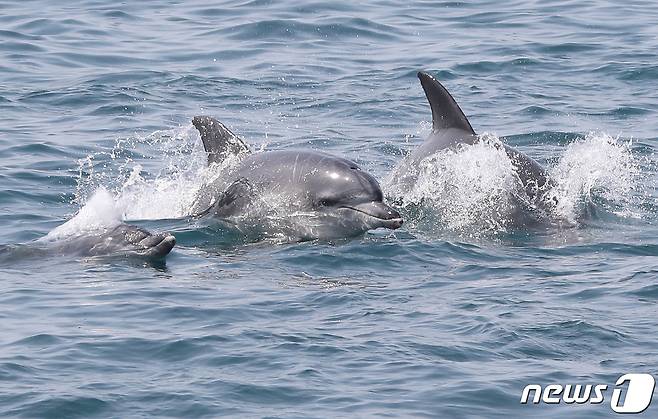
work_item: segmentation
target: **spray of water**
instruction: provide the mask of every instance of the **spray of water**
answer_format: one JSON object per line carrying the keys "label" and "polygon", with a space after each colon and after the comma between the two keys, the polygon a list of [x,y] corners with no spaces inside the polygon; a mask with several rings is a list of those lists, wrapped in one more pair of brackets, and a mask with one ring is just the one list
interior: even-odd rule
{"label": "spray of water", "polygon": [[[425,232],[448,231],[470,237],[490,236],[506,232],[518,225],[519,215],[524,215],[525,221],[557,223],[564,226],[576,226],[586,217],[592,214],[592,208],[601,206],[619,216],[636,215],[636,200],[642,167],[638,158],[632,152],[630,143],[608,135],[591,133],[569,145],[553,167],[548,167],[552,185],[546,198],[555,198],[557,205],[548,213],[537,212],[529,213],[524,203],[524,193],[520,181],[508,156],[500,146],[500,139],[493,134],[483,134],[475,144],[444,150],[423,160],[416,168],[410,168],[402,163],[385,182],[386,194],[401,206],[408,224]],[[396,183],[400,169],[411,172],[416,181],[410,186]]]}
{"label": "spray of water", "polygon": [[[409,221],[418,228],[424,230],[438,230],[447,229],[471,235],[478,231],[497,232],[505,231],[510,221],[510,215],[515,211],[513,196],[520,186],[512,164],[501,145],[500,140],[492,135],[487,135],[474,145],[461,145],[455,149],[446,150],[422,160],[418,167],[412,169],[403,164],[404,170],[415,170],[414,176],[416,180],[410,189],[401,190],[407,186],[397,185],[393,178],[386,182],[388,195],[393,195],[411,217]],[[399,174],[394,172],[393,177]]]}
{"label": "spray of water", "polygon": [[62,239],[67,237],[86,234],[110,228],[117,225],[121,222],[120,211],[115,204],[114,197],[106,189],[101,187],[93,195],[86,204],[78,212],[72,219],[50,231],[41,241],[52,241]]}
{"label": "spray of water", "polygon": [[189,216],[200,188],[219,174],[222,170],[215,167],[209,168],[197,131],[191,125],[169,130],[157,131],[149,135],[118,139],[111,150],[93,153],[78,161],[78,173],[76,193],[73,203],[81,208],[69,221],[49,233],[48,238],[55,239],[110,228],[123,221],[179,218]]}
{"label": "spray of water", "polygon": [[603,133],[590,133],[583,138],[577,140],[568,146],[556,166],[550,169],[550,175],[556,184],[551,192],[558,204],[555,209],[556,215],[575,224],[587,214],[593,205],[597,205],[620,216],[638,216],[635,190],[639,191],[642,185],[640,181],[642,171],[641,160],[631,152],[631,141],[624,141]]}
{"label": "spray of water", "polygon": [[137,136],[118,140],[111,151],[95,153],[79,161],[79,174],[76,200],[78,204],[84,204],[95,191],[102,187],[110,191],[113,195],[114,205],[120,212],[120,218],[124,220],[176,218],[186,216],[203,182],[212,174],[207,167],[204,153],[200,145],[196,131],[190,125],[176,129],[165,131],[157,131],[147,136]]}

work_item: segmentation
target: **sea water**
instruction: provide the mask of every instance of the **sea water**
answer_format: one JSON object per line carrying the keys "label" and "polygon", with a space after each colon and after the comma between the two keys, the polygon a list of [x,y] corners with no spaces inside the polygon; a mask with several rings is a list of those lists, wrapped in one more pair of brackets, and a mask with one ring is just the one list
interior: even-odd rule
{"label": "sea water", "polygon": [[[612,413],[608,399],[601,405],[520,404],[522,389],[529,384],[609,384],[628,371],[658,375],[658,244],[655,141],[658,131],[658,12],[652,2],[570,1],[388,2],[160,1],[119,3],[90,0],[59,2],[0,2],[0,245],[0,412],[4,416],[35,417],[484,417],[603,417]],[[357,238],[331,242],[251,239],[223,225],[186,219],[198,191],[212,175],[191,118],[199,113],[217,117],[259,152],[298,148],[324,151],[352,159],[379,179],[389,200],[399,202],[406,223],[399,231],[377,230]],[[421,163],[415,187],[397,191],[391,177],[406,154],[419,145],[431,130],[431,113],[415,74],[426,69],[448,88],[485,141],[436,155]],[[165,261],[31,254],[30,244],[56,240],[124,221],[176,235],[177,245]],[[515,178],[510,162],[495,144],[501,142],[517,148],[546,166],[555,182],[556,217],[521,227],[511,222]],[[655,418],[657,406],[651,406],[644,415]]]}

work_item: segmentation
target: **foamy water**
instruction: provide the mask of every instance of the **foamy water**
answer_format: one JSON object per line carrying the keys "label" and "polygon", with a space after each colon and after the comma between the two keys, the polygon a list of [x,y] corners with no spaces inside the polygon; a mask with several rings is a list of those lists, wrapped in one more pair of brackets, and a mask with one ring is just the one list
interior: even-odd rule
{"label": "foamy water", "polygon": [[[443,150],[422,160],[418,167],[410,168],[402,162],[385,181],[387,195],[399,203],[407,218],[407,223],[422,231],[438,233],[447,230],[471,237],[509,232],[521,216],[536,222],[575,227],[586,218],[592,206],[603,205],[619,216],[637,215],[638,208],[636,195],[641,168],[640,157],[634,156],[629,143],[604,133],[591,133],[571,143],[556,156],[557,164],[546,167],[553,184],[546,194],[547,199],[555,199],[558,204],[545,213],[533,208],[507,154],[501,146],[502,142],[495,134],[484,133],[474,145],[461,144],[458,148]],[[416,180],[411,188],[396,183],[396,178],[401,175],[400,170],[413,170]]]}
{"label": "foamy water", "polygon": [[41,241],[48,241],[57,240],[73,236],[88,234],[94,234],[122,223],[122,213],[121,209],[117,204],[116,197],[103,187],[99,187],[91,197],[70,220],[52,230]]}
{"label": "foamy water", "polygon": [[604,133],[590,133],[568,145],[556,165],[550,168],[550,176],[556,183],[552,192],[558,203],[555,209],[557,215],[572,222],[576,222],[584,216],[589,205],[595,204],[602,205],[620,216],[640,217],[638,195],[647,196],[641,182],[642,170],[642,163],[648,159],[633,155],[631,148],[633,141],[616,138]]}
{"label": "foamy water", "polygon": [[[192,205],[201,187],[215,173],[209,170],[197,131],[191,125],[172,130],[157,131],[147,136],[135,136],[131,138],[118,140],[112,152],[92,154],[79,161],[80,166],[76,202],[83,203],[100,187],[112,192],[114,205],[119,212],[122,220],[147,220],[177,218],[190,215]],[[142,161],[135,161],[132,154],[141,150],[150,156],[147,168]],[[103,164],[96,164],[97,160]]]}

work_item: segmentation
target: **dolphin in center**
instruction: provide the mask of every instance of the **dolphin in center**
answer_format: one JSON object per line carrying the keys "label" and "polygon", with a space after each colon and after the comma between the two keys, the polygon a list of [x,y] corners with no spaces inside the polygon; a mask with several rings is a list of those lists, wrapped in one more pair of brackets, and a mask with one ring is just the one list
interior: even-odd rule
{"label": "dolphin in center", "polygon": [[[383,193],[377,180],[351,160],[312,150],[284,150],[252,153],[246,143],[215,118],[207,116],[195,116],[192,121],[199,133],[211,167],[215,165],[220,172],[216,179],[203,187],[198,195],[191,212],[196,216],[211,216],[226,220],[240,226],[257,224],[275,234],[281,232],[296,240],[329,239],[357,236],[369,230],[380,228],[397,229],[403,222],[399,213],[383,201]],[[274,208],[276,215],[263,211],[263,207]]]}

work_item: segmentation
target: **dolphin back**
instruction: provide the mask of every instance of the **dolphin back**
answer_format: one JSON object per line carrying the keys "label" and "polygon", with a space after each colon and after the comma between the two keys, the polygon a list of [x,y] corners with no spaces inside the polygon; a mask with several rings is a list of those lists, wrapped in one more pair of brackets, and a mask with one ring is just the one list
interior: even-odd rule
{"label": "dolphin back", "polygon": [[249,148],[245,142],[232,132],[223,124],[216,119],[209,116],[195,116],[192,121],[193,124],[200,134],[205,151],[208,153],[208,164],[215,163],[220,163],[230,155],[236,155],[250,152]]}

